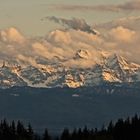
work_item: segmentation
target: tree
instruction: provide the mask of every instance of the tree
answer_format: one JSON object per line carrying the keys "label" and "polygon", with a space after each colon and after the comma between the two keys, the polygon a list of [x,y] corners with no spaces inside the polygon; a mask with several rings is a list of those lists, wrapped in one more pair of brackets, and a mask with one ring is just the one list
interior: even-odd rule
{"label": "tree", "polygon": [[19,120],[17,123],[17,136],[19,140],[27,140],[27,131],[24,126]]}
{"label": "tree", "polygon": [[111,133],[113,132],[113,126],[114,128],[113,123],[111,120],[108,126],[108,132]]}
{"label": "tree", "polygon": [[12,121],[10,128],[11,136],[10,140],[16,140],[17,138],[16,130],[16,126],[14,121]]}
{"label": "tree", "polygon": [[29,140],[33,140],[34,133],[32,128],[30,124],[28,124],[28,127],[27,132],[28,138]]}
{"label": "tree", "polygon": [[68,129],[66,127],[62,133],[61,138],[60,140],[70,140],[70,134]]}
{"label": "tree", "polygon": [[77,131],[75,128],[71,135],[71,139],[74,140],[78,140],[78,136]]}
{"label": "tree", "polygon": [[43,140],[51,140],[51,138],[49,134],[47,129],[46,128],[43,136]]}

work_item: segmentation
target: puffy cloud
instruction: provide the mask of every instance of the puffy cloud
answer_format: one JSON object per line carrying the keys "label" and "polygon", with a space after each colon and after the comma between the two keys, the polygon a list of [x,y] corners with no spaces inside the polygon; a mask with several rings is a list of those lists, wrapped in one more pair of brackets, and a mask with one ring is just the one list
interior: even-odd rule
{"label": "puffy cloud", "polygon": [[102,45],[105,50],[110,51],[114,53],[117,53],[125,57],[130,60],[140,64],[139,56],[140,54],[140,45],[139,47],[140,41],[140,27],[139,29],[140,21],[140,16],[133,16],[129,17],[126,17],[119,19],[114,20],[109,22],[98,24],[94,27],[101,32],[101,35],[103,35],[103,41]]}
{"label": "puffy cloud", "polygon": [[95,46],[103,43],[101,42],[103,42],[101,37],[97,35],[91,34],[85,32],[73,30],[58,30],[51,32],[47,37],[47,41],[49,41],[53,47],[51,47],[51,51],[53,48],[53,53],[55,49],[59,49],[58,52],[61,52],[63,57],[73,57],[76,51],[82,49],[93,51],[95,51],[99,49],[99,48]]}
{"label": "puffy cloud", "polygon": [[136,32],[132,30],[130,30],[121,26],[120,26],[116,28],[113,28],[109,33],[110,37],[117,41],[122,42],[130,43],[134,41],[136,37]]}
{"label": "puffy cloud", "polygon": [[22,67],[24,63],[25,65],[25,66],[29,64],[30,64],[36,67],[37,65],[36,61],[35,60],[35,59],[30,56],[26,56],[22,54],[17,54],[16,59],[19,63],[19,65],[22,61]]}
{"label": "puffy cloud", "polygon": [[53,31],[49,34],[48,39],[50,42],[54,42],[60,44],[58,43],[63,44],[67,44],[67,45],[71,43],[71,37],[69,33],[70,32],[66,32],[59,30],[55,30],[57,31]]}
{"label": "puffy cloud", "polygon": [[38,42],[36,42],[32,44],[32,47],[35,53],[37,53],[39,55],[46,57],[48,56],[48,52],[47,48],[40,43]]}
{"label": "puffy cloud", "polygon": [[53,44],[55,44],[57,47],[58,45],[61,46],[59,45],[64,46],[68,46],[68,45],[72,46],[73,43],[80,43],[82,42],[87,44],[91,44],[93,45],[102,43],[103,40],[102,39],[100,35],[96,35],[85,32],[79,30],[77,31],[72,29],[70,30],[56,30],[49,33],[47,37],[47,40]]}
{"label": "puffy cloud", "polygon": [[[90,68],[94,66],[97,62],[96,60],[93,61],[92,59],[88,60],[76,59],[78,60],[73,59],[69,59],[69,60],[63,63],[64,65],[68,67],[70,67],[74,68],[72,67],[77,68]],[[95,59],[96,59],[96,58],[95,57]]]}
{"label": "puffy cloud", "polygon": [[[59,29],[49,32],[45,37],[35,38],[26,39],[26,37],[22,36],[18,30],[14,28],[7,29],[1,31],[0,40],[0,59],[7,58],[14,59],[19,62],[25,64],[31,64],[34,66],[38,67],[39,64],[36,62],[37,58],[41,58],[47,60],[60,63],[68,67],[80,67],[84,68],[93,67],[95,63],[99,63],[104,57],[109,55],[113,53],[117,53],[122,55],[128,58],[133,61],[140,63],[139,59],[139,55],[140,49],[139,50],[140,38],[140,31],[134,29],[129,25],[134,25],[133,22],[123,22],[126,24],[121,25],[122,22],[119,22],[121,24],[113,24],[116,26],[108,26],[108,28],[104,28],[104,31],[100,30],[100,34],[94,34],[80,30],[71,29],[67,29],[59,30]],[[104,24],[102,24],[103,26],[98,26],[98,29],[103,28]],[[136,20],[134,21],[139,21],[139,18],[132,18]],[[80,57],[75,57],[80,54]]]}
{"label": "puffy cloud", "polygon": [[85,42],[87,44],[92,44],[93,45],[102,43],[102,41],[103,41],[101,36],[99,35],[90,34],[86,32],[81,31],[77,31],[71,30],[69,32],[71,35],[72,40],[76,40],[76,42]]}
{"label": "puffy cloud", "polygon": [[0,33],[0,37],[2,41],[6,42],[10,42],[10,43],[14,42],[19,43],[23,43],[25,40],[24,36],[16,29],[12,27],[10,28],[9,28],[5,30],[1,30]]}

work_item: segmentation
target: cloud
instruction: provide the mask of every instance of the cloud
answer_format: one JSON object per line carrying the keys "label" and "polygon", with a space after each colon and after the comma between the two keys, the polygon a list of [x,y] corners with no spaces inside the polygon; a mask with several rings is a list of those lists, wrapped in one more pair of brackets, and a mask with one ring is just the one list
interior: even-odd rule
{"label": "cloud", "polygon": [[[72,67],[77,68],[90,68],[94,66],[95,65],[97,61],[94,60],[94,62],[92,59],[88,60],[79,59],[75,60],[76,59],[69,59],[68,61],[64,62],[64,65],[68,67],[70,67],[74,68]],[[96,59],[96,58],[95,57],[95,59]]]}
{"label": "cloud", "polygon": [[125,28],[121,26],[119,26],[119,27],[111,29],[110,33],[109,31],[110,38],[114,39],[116,41],[121,42],[130,43],[134,41],[136,37],[136,32],[132,30]]}
{"label": "cloud", "polygon": [[69,33],[70,32],[64,32],[60,30],[55,30],[57,31],[52,31],[49,35],[48,37],[49,41],[54,42],[60,44],[58,43],[63,44],[61,43],[67,44],[67,45],[71,43],[71,37]]}
{"label": "cloud", "polygon": [[[100,36],[92,34],[78,30],[78,31],[72,29],[70,30],[57,30],[50,32],[47,38],[47,41],[51,43],[52,47],[49,49],[54,52],[53,53],[55,52],[55,55],[58,56],[63,56],[64,60],[63,65],[70,67],[90,67],[94,65],[94,64],[100,60],[97,59],[101,58],[100,49],[101,49],[99,45],[102,44],[102,38],[100,38]],[[76,52],[80,50],[91,52],[90,53],[89,57],[88,55],[88,60],[75,59],[76,53]],[[97,46],[99,47],[96,47]]]}
{"label": "cloud", "polygon": [[37,64],[34,58],[30,56],[26,56],[22,54],[17,54],[16,59],[19,63],[19,65],[22,61],[22,67],[24,63],[26,65],[24,66],[31,64],[31,65],[36,67],[37,65]]}
{"label": "cloud", "polygon": [[126,2],[122,4],[109,4],[93,5],[63,5],[65,4],[61,5],[51,5],[51,8],[54,8],[60,10],[69,10],[71,11],[76,10],[80,11],[78,10],[88,10],[93,11],[91,10],[100,11],[110,11],[114,12],[125,11],[140,11],[140,0],[133,0]]}
{"label": "cloud", "polygon": [[132,0],[130,1],[125,3],[121,5],[122,4],[118,5],[118,7],[121,11],[122,10],[140,10],[140,0]]}
{"label": "cloud", "polygon": [[[92,50],[97,49],[95,46],[102,43],[102,38],[100,36],[92,34],[78,30],[78,31],[71,29],[69,30],[56,30],[49,33],[47,37],[47,41],[54,47],[51,48],[57,47],[55,48],[60,48],[64,50],[66,53],[67,51],[70,53],[66,55],[69,56],[74,53],[75,53],[76,50],[83,49],[90,49]],[[65,52],[64,54],[66,54]]]}
{"label": "cloud", "polygon": [[60,5],[51,5],[50,7],[54,9],[62,10],[67,11],[80,11],[78,10],[83,11],[114,11],[115,12],[119,10],[118,7],[117,7],[114,5],[95,5],[97,6],[93,5],[66,5],[62,4]]}
{"label": "cloud", "polygon": [[20,43],[20,44],[24,42],[25,40],[24,36],[16,29],[17,28],[12,27],[10,28],[9,28],[5,30],[1,30],[0,33],[0,38],[3,42],[7,42],[12,43],[13,42]]}
{"label": "cloud", "polygon": [[[16,61],[23,64],[27,65],[31,64],[36,67],[40,67],[37,60],[40,59],[46,60],[54,63],[58,63],[67,67],[86,68],[93,67],[97,63],[101,63],[103,56],[110,55],[114,53],[120,54],[125,57],[132,61],[134,61],[140,64],[139,56],[140,48],[139,46],[140,42],[140,30],[138,30],[140,18],[133,17],[120,20],[116,22],[111,22],[103,24],[100,24],[100,26],[96,26],[100,31],[100,35],[91,33],[84,30],[77,29],[73,29],[71,23],[69,29],[61,29],[54,30],[50,32],[45,36],[41,37],[29,38],[24,37],[16,28],[10,28],[5,30],[1,30],[0,39],[0,58],[8,59]],[[77,52],[81,52],[82,58],[77,56]],[[83,55],[87,54],[83,52],[88,52],[88,55],[84,58]],[[100,30],[102,27],[105,30]],[[136,26],[138,28],[131,28]],[[60,20],[57,17],[56,20]],[[71,19],[70,22],[74,22]]]}
{"label": "cloud", "polygon": [[46,19],[53,21],[56,23],[58,23],[62,25],[71,29],[78,30],[79,30],[90,33],[95,34],[96,34],[96,33],[87,22],[83,19],[71,18],[73,19],[58,18],[54,16],[50,17],[46,17]]}
{"label": "cloud", "polygon": [[116,19],[112,21],[104,23],[99,23],[101,24],[94,25],[96,29],[101,30],[99,29],[105,30],[103,29],[107,30],[110,30],[111,28],[115,28],[119,26],[123,26],[123,27],[131,29],[136,31],[140,31],[139,24],[140,26],[140,16],[129,16],[131,17],[126,17],[118,19]]}
{"label": "cloud", "polygon": [[[42,44],[38,42],[34,42],[32,45],[32,47],[35,53],[39,55],[44,57],[48,57],[48,52],[47,47],[46,47]],[[50,55],[49,54],[49,56],[50,56]]]}
{"label": "cloud", "polygon": [[108,22],[98,24],[93,27],[98,30],[101,34],[103,39],[103,43],[102,44],[103,48],[107,51],[111,51],[111,52],[119,54],[127,58],[128,60],[133,61],[140,64],[139,56],[140,54],[140,45],[139,47],[140,41],[140,26],[139,28],[140,22],[140,16],[129,16],[131,17],[126,17],[118,19]]}

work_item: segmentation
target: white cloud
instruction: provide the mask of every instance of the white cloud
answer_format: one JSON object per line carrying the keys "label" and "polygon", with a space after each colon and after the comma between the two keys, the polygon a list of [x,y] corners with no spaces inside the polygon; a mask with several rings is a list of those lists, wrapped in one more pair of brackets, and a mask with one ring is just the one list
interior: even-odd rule
{"label": "white cloud", "polygon": [[103,36],[104,40],[103,38],[104,42],[103,45],[106,50],[118,53],[122,55],[130,60],[140,64],[139,55],[140,57],[140,45],[139,47],[140,41],[140,26],[139,28],[140,22],[140,16],[132,16],[130,17],[126,17],[119,19],[114,20],[109,22],[96,25],[95,28],[100,31]]}
{"label": "white cloud", "polygon": [[32,47],[35,53],[39,55],[47,57],[48,53],[48,51],[46,47],[44,46],[42,46],[44,45],[38,42],[36,42],[32,44]]}
{"label": "white cloud", "polygon": [[109,31],[110,38],[114,39],[114,41],[122,42],[129,43],[133,42],[136,38],[136,32],[132,30],[125,28],[121,26],[119,26],[119,27],[111,29],[110,33]]}
{"label": "white cloud", "polygon": [[[140,30],[135,30],[134,25],[134,21],[133,23],[131,17],[131,22],[119,22],[119,24],[113,22],[112,26],[103,24],[97,27],[100,29],[103,28],[105,29],[100,31],[100,35],[96,35],[91,33],[79,30],[70,29],[60,30],[55,30],[49,33],[44,37],[36,38],[32,38],[28,39],[21,34],[18,30],[14,28],[10,28],[5,30],[1,30],[0,35],[0,56],[1,58],[5,57],[9,57],[11,59],[16,59],[21,62],[22,62],[36,66],[38,65],[35,61],[37,57],[42,57],[48,59],[52,61],[59,57],[58,61],[62,59],[63,65],[70,67],[92,67],[95,63],[99,63],[103,55],[108,55],[113,53],[117,53],[122,55],[133,61],[140,63],[139,57],[140,47],[139,49],[140,39]],[[89,55],[85,59],[79,58],[75,59],[76,53],[76,52],[80,50],[87,51]],[[136,22],[136,18],[133,18],[134,19]],[[121,23],[126,23],[124,24],[121,25]]]}
{"label": "white cloud", "polygon": [[15,28],[11,27],[12,28],[9,28],[5,30],[1,30],[0,33],[0,37],[2,41],[12,43],[13,42],[20,43],[20,44],[24,42],[25,40],[24,36]]}
{"label": "white cloud", "polygon": [[53,43],[60,44],[66,44],[67,45],[71,43],[71,37],[69,33],[69,32],[62,31],[60,30],[55,30],[57,31],[52,31],[48,36],[48,40]]}

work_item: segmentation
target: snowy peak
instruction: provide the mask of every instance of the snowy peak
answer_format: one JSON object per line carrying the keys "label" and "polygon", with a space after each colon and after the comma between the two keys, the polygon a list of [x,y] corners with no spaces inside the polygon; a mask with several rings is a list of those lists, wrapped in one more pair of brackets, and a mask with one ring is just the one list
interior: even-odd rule
{"label": "snowy peak", "polygon": [[106,68],[113,72],[113,74],[115,74],[117,79],[118,79],[123,82],[132,82],[134,81],[134,77],[140,70],[140,65],[133,63],[130,62],[125,59],[124,57],[123,57],[115,54],[107,58],[105,65]]}
{"label": "snowy peak", "polygon": [[90,53],[86,50],[78,50],[76,53],[75,58],[77,59],[81,58],[82,59],[88,59],[90,55]]}
{"label": "snowy peak", "polygon": [[[6,88],[14,86],[24,86],[53,88],[54,87],[65,87],[76,88],[84,86],[91,86],[100,85],[106,83],[112,83],[112,82],[116,83],[131,82],[135,82],[140,81],[140,65],[133,63],[130,62],[124,58],[118,55],[114,54],[114,55],[108,57],[104,57],[104,61],[101,63],[96,63],[93,67],[89,68],[79,68],[65,67],[65,66],[58,63],[48,63],[49,60],[43,60],[43,63],[38,63],[34,66],[29,64],[27,65],[18,64],[18,62],[14,62],[12,60],[10,64],[9,60],[8,62],[3,61],[0,68],[0,88]],[[90,53],[85,50],[78,50],[76,54],[77,58],[81,61],[85,59],[88,59]]]}
{"label": "snowy peak", "polygon": [[136,71],[140,68],[140,65],[127,61],[128,60],[123,57],[116,54],[115,54],[111,56],[107,59],[107,61],[106,65],[110,67],[111,68],[115,67],[114,68],[118,67],[123,70],[127,70]]}
{"label": "snowy peak", "polygon": [[107,65],[110,67],[114,67],[116,65],[120,65],[118,66],[123,67],[127,68],[128,67],[124,67],[128,65],[128,63],[126,59],[121,56],[117,55],[118,54],[113,54],[113,55],[107,58]]}

